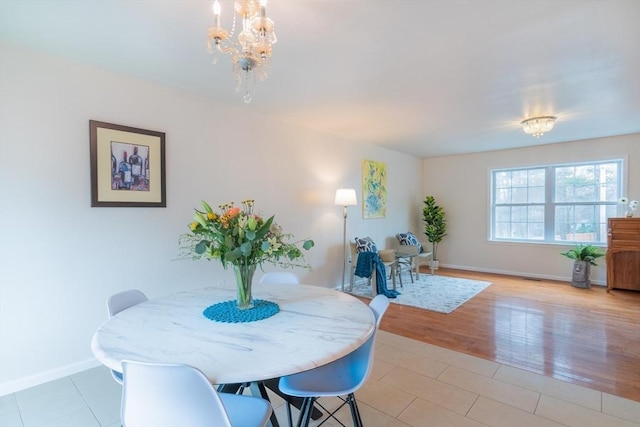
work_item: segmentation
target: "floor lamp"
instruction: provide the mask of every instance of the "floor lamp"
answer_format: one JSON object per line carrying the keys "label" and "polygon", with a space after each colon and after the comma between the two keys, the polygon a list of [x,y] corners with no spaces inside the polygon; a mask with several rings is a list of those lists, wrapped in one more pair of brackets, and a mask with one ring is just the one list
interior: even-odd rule
{"label": "floor lamp", "polygon": [[347,211],[347,206],[353,206],[357,205],[357,201],[355,189],[345,188],[341,188],[336,190],[335,201],[335,205],[339,205],[343,206],[343,215],[344,219],[343,230],[343,262],[342,285],[342,291],[344,292],[346,269],[347,256],[346,233]]}

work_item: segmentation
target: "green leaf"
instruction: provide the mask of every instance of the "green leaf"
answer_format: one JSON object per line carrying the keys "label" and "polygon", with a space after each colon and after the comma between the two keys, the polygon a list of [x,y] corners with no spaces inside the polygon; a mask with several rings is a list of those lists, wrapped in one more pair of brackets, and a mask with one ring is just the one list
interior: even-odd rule
{"label": "green leaf", "polygon": [[207,202],[203,201],[202,200],[202,204],[205,209],[207,213],[213,213],[213,211],[209,204]]}
{"label": "green leaf", "polygon": [[206,251],[210,243],[209,241],[203,240],[196,244],[195,248],[195,252],[200,255],[204,254]]}
{"label": "green leaf", "polygon": [[560,254],[574,260],[581,261],[585,261],[590,263],[591,265],[596,266],[595,259],[605,256],[605,254],[599,248],[592,245],[585,245],[579,244],[570,250]]}
{"label": "green leaf", "polygon": [[203,215],[196,211],[194,214],[194,220],[200,224],[201,226],[205,227],[207,226],[207,222]]}
{"label": "green leaf", "polygon": [[241,257],[242,255],[240,248],[236,248],[231,251],[226,252],[225,259],[229,262],[233,262]]}
{"label": "green leaf", "polygon": [[274,220],[274,216],[271,216],[256,232],[256,234],[255,239],[259,240],[263,238],[268,232],[269,231]]}
{"label": "green leaf", "polygon": [[243,256],[249,256],[251,253],[252,244],[250,242],[246,242],[242,244],[241,244],[239,248],[240,251]]}
{"label": "green leaf", "polygon": [[245,233],[245,237],[250,241],[254,241],[256,238],[256,232],[251,230],[247,230]]}

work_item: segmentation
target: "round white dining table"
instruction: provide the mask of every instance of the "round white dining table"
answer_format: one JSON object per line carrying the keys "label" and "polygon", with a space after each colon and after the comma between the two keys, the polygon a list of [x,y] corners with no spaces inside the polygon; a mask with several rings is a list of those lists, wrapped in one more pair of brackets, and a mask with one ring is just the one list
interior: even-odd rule
{"label": "round white dining table", "polygon": [[267,319],[244,323],[227,323],[210,320],[203,315],[205,308],[216,303],[235,299],[235,288],[214,287],[180,292],[147,301],[124,310],[104,322],[94,333],[91,344],[92,352],[99,361],[111,369],[120,372],[122,360],[164,363],[184,363],[200,369],[213,384],[224,384],[254,382],[301,372],[333,361],[354,351],[369,338],[375,329],[375,320],[371,309],[359,299],[341,292],[316,286],[284,284],[259,284],[253,286],[253,297],[277,303],[280,311]]}

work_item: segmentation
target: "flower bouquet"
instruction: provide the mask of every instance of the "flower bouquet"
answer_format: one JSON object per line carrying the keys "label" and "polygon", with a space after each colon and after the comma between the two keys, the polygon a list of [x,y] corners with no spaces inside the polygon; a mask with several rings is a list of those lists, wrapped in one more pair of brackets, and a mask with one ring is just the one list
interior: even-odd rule
{"label": "flower bouquet", "polygon": [[234,206],[234,202],[219,206],[220,212],[215,213],[208,203],[202,201],[203,210],[196,210],[190,226],[190,232],[180,236],[181,257],[193,259],[219,259],[225,269],[232,264],[235,273],[238,290],[237,306],[241,309],[252,308],[251,286],[256,267],[266,262],[283,267],[296,267],[311,268],[304,261],[302,249],[308,250],[314,246],[313,240],[291,242],[292,235],[283,232],[282,228],[276,223],[273,216],[266,219],[254,212],[254,199],[241,202],[242,208]]}

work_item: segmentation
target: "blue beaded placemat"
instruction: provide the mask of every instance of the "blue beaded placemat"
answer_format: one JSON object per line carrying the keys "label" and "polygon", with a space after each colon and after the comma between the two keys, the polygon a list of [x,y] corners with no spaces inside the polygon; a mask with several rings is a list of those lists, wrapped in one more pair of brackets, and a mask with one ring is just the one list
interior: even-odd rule
{"label": "blue beaded placemat", "polygon": [[279,312],[279,307],[276,303],[264,300],[254,299],[254,308],[243,310],[238,309],[236,305],[236,300],[233,300],[217,303],[208,307],[203,311],[203,315],[207,318],[214,321],[229,323],[240,323],[251,322],[265,319],[270,317]]}

